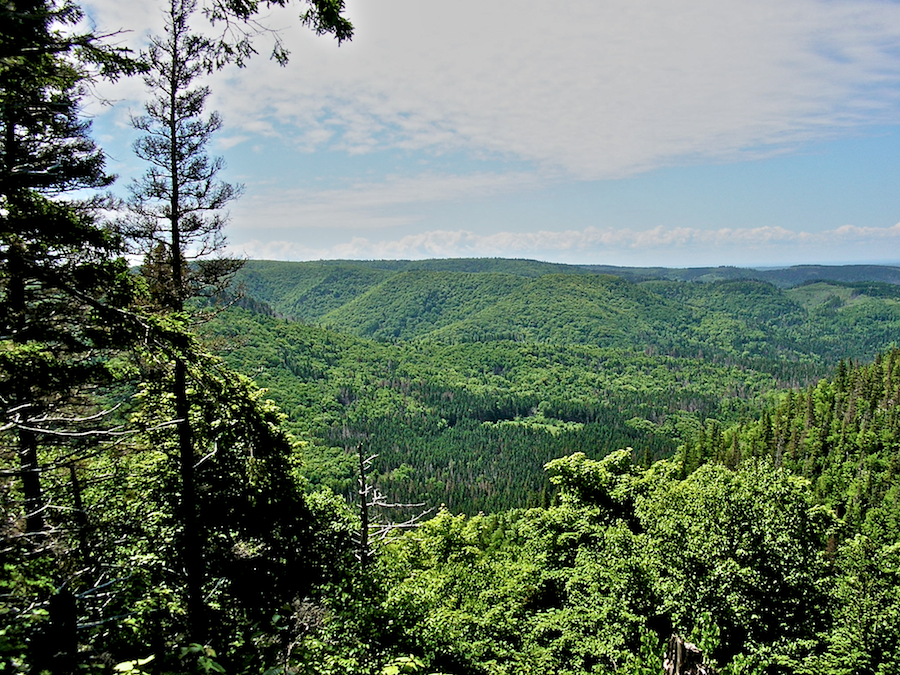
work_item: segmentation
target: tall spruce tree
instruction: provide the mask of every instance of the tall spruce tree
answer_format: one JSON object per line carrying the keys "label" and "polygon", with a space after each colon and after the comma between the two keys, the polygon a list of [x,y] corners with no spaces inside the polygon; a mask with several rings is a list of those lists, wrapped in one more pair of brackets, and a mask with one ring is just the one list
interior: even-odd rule
{"label": "tall spruce tree", "polygon": [[[222,124],[219,114],[204,112],[210,89],[202,84],[202,76],[231,61],[240,65],[255,51],[250,40],[261,26],[255,18],[261,6],[258,2],[217,1],[204,5],[205,16],[225,30],[214,39],[193,32],[188,22],[198,5],[194,0],[167,0],[165,35],[153,39],[147,54],[149,69],[144,78],[152,97],[141,116],[132,118],[133,126],[144,134],[135,144],[136,154],[150,165],[145,175],[131,185],[129,236],[144,254],[143,270],[154,311],[186,322],[191,298],[215,294],[227,286],[240,263],[220,255],[224,245],[225,206],[240,195],[241,188],[219,179],[224,162],[207,154],[209,141]],[[280,466],[276,456],[291,451],[282,441],[252,431],[253,423],[246,419],[247,434],[228,441],[217,430],[222,424],[209,417],[218,406],[223,419],[228,417],[227,393],[208,390],[209,381],[197,367],[191,345],[185,344],[181,352],[171,352],[169,388],[173,401],[171,412],[177,431],[173,444],[178,466],[178,567],[184,571],[183,586],[187,613],[186,630],[188,640],[204,643],[210,635],[204,598],[210,584],[221,589],[226,577],[213,578],[216,525],[204,509],[224,489],[235,502],[256,480],[245,472],[241,488],[241,471],[258,471],[264,456],[269,467]],[[275,538],[293,541],[307,509],[297,509],[298,494],[286,475],[272,477],[264,499],[296,512],[292,514],[271,512],[280,522],[269,521],[268,547],[271,551]],[[319,34],[332,33],[340,41],[351,38],[352,26],[342,15],[343,0],[305,0],[308,8],[300,20]],[[226,489],[209,468],[232,461],[231,467],[245,467],[229,474],[238,482]],[[276,42],[276,56],[283,62],[286,54]],[[201,489],[207,496],[202,504],[197,500]],[[284,554],[284,560],[295,557],[298,552]],[[222,501],[222,510],[232,508]]]}
{"label": "tall spruce tree", "polygon": [[[26,532],[33,534],[43,529],[44,523],[36,434],[24,421],[41,414],[52,397],[58,394],[67,365],[60,357],[59,346],[65,352],[80,351],[88,346],[78,343],[78,333],[72,330],[73,308],[59,287],[70,283],[92,253],[106,259],[113,243],[71,204],[50,200],[48,195],[69,189],[105,186],[110,180],[103,171],[103,157],[87,135],[87,125],[77,118],[78,88],[85,74],[63,56],[67,50],[66,40],[54,29],[54,24],[70,22],[78,17],[74,7],[54,8],[44,2],[0,4],[4,29],[0,65],[0,273],[0,339],[4,340],[2,398],[8,424],[16,431],[25,507]],[[44,377],[35,377],[37,368],[45,368]],[[71,255],[83,246],[85,255]]]}
{"label": "tall spruce tree", "polygon": [[[87,511],[93,501],[106,499],[93,476],[83,481],[81,474],[94,468],[104,445],[96,440],[117,435],[108,423],[111,386],[115,386],[123,348],[146,342],[144,355],[182,354],[181,382],[188,380],[184,362],[191,359],[194,379],[204,379],[205,367],[189,334],[164,322],[144,318],[132,311],[136,290],[120,235],[105,227],[98,215],[103,199],[83,200],[84,192],[105,187],[113,180],[104,170],[104,156],[89,137],[89,124],[79,117],[80,99],[92,76],[118,77],[141,69],[120,50],[105,47],[101,36],[77,31],[82,12],[69,0],[0,1],[0,497],[0,544],[5,564],[0,571],[2,630],[0,670],[74,672],[77,646],[96,631],[108,633],[109,612],[85,618],[86,593],[102,586],[108,598],[113,578],[90,580],[97,553]],[[181,190],[176,217],[182,238],[174,261],[155,245],[161,267],[170,269],[167,287],[150,287],[157,307],[182,310],[185,299],[233,265],[229,262],[193,267],[186,262],[193,245],[217,247],[216,216],[189,201],[201,196],[221,205],[235,193],[213,181],[218,164],[190,163],[190,151],[174,165],[180,176],[193,175],[197,182]],[[244,444],[278,445],[281,458],[289,448],[271,420],[247,393],[248,383],[235,387],[230,374],[206,377],[205,388],[220,388],[208,401],[227,391],[230,407],[241,415],[227,423],[228,432]],[[259,3],[218,2],[209,16],[215,20],[253,22]],[[328,0],[315,2],[303,20],[320,32],[350,33],[338,10],[336,28],[327,28],[328,16],[319,12],[344,5]],[[122,545],[125,557],[135,523],[123,524],[105,505],[109,554]],[[253,52],[220,36],[204,66],[235,60],[241,48]],[[209,136],[219,123],[209,117],[196,128]],[[129,612],[127,594],[117,593],[113,606]],[[200,416],[219,425],[222,415],[202,411]],[[175,89],[184,85],[184,71],[177,71]],[[283,544],[285,562],[294,543]],[[268,463],[258,448],[250,451]],[[293,494],[291,485],[277,489]]]}
{"label": "tall spruce tree", "polygon": [[[94,450],[86,440],[104,436],[102,407],[93,392],[116,379],[106,355],[129,340],[128,329],[117,320],[122,307],[130,302],[133,288],[120,241],[96,217],[97,202],[66,197],[72,191],[106,187],[112,180],[104,171],[104,158],[88,135],[89,125],[78,117],[84,83],[91,77],[90,60],[113,76],[136,67],[115,50],[104,48],[96,35],[75,32],[81,14],[74,4],[45,0],[25,0],[21,2],[0,2],[0,452],[3,504],[2,550],[7,564],[0,573],[0,584],[4,589],[2,612],[7,625],[4,656],[11,652],[37,672],[66,670],[74,657],[75,637],[72,560],[78,547],[69,514],[79,509],[79,461]],[[35,607],[50,612],[43,628],[31,619]]]}
{"label": "tall spruce tree", "polygon": [[[154,96],[145,106],[145,115],[131,119],[133,126],[144,134],[135,144],[136,155],[151,165],[143,177],[131,184],[130,208],[134,216],[130,234],[146,251],[144,271],[158,309],[179,314],[185,310],[185,302],[210,287],[219,288],[227,284],[238,264],[223,258],[208,259],[223,248],[224,207],[239,195],[240,188],[218,179],[224,161],[207,155],[207,145],[222,123],[217,113],[205,114],[204,107],[210,89],[197,81],[208,71],[216,49],[216,42],[192,32],[188,22],[197,5],[193,0],[170,0],[166,9],[165,36],[153,38],[148,54],[149,70],[143,80]],[[173,366],[172,389],[177,426],[180,484],[181,561],[184,568],[189,638],[203,643],[206,634],[202,593],[204,574],[202,530],[198,518],[195,464],[197,460],[188,394],[188,370],[184,359],[176,357]]]}
{"label": "tall spruce tree", "polygon": [[[0,159],[0,341],[4,347],[0,352],[0,409],[5,417],[3,429],[15,436],[25,504],[25,533],[36,534],[46,526],[37,451],[40,437],[54,434],[47,427],[49,413],[78,400],[78,389],[109,374],[99,352],[117,343],[116,310],[130,299],[131,289],[121,241],[97,221],[96,202],[66,200],[66,192],[106,186],[113,180],[103,171],[104,158],[88,135],[89,124],[79,119],[79,99],[89,74],[74,52],[87,50],[111,63],[117,55],[96,45],[94,35],[70,35],[61,29],[80,20],[77,7],[34,0],[30,2],[0,4]],[[132,69],[134,65],[122,60],[120,69]]]}

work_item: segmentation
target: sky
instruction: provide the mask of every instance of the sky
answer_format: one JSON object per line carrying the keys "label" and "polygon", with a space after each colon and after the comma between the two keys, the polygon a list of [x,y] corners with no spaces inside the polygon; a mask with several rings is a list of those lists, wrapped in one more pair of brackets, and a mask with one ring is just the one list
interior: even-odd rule
{"label": "sky", "polygon": [[[225,120],[209,150],[226,161],[225,180],[244,184],[244,196],[232,205],[226,233],[231,251],[251,258],[288,260],[501,257],[629,266],[763,266],[900,262],[900,2],[883,0],[567,0],[551,3],[530,0],[346,0],[346,14],[356,27],[353,40],[340,45],[299,25],[299,6],[270,12],[261,20],[279,33],[292,54],[285,68],[266,57],[271,43],[261,35],[257,55],[246,68],[229,67],[209,77],[209,107]],[[97,87],[86,109],[121,194],[146,169],[130,150],[136,136],[128,121],[148,96],[139,77]],[[163,26],[161,2],[92,0],[84,6],[99,31],[126,30],[115,39],[138,49]]]}

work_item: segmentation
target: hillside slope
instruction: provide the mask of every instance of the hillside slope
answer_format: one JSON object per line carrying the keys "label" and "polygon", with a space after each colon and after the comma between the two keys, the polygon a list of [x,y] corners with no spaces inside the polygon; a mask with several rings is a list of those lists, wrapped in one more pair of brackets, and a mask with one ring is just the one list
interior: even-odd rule
{"label": "hillside slope", "polygon": [[[354,490],[354,439],[363,439],[377,459],[378,482],[399,500],[442,503],[461,511],[493,510],[539,503],[548,487],[541,467],[552,458],[580,450],[595,458],[619,447],[634,447],[641,460],[671,455],[679,444],[692,441],[710,418],[726,425],[762,408],[779,387],[806,387],[829,373],[841,359],[866,360],[900,342],[900,286],[877,282],[816,281],[784,289],[762,280],[736,278],[702,283],[657,279],[636,282],[614,275],[561,272],[560,267],[523,261],[465,261],[408,263],[251,263],[243,273],[246,291],[245,310],[230,309],[204,328],[234,366],[257,380],[287,414],[291,428],[306,440],[306,475],[349,495]],[[255,298],[289,317],[303,318],[303,322],[275,318],[256,308]]]}
{"label": "hillside slope", "polygon": [[[619,276],[585,273],[583,269],[524,261],[480,260],[452,260],[381,263],[356,262],[280,263],[250,261],[241,278],[247,296],[269,303],[279,314],[354,335],[381,340],[424,340],[454,343],[505,340],[551,344],[608,347],[737,362],[790,378],[784,364],[800,363],[800,377],[822,376],[841,358],[869,359],[900,341],[900,286],[881,282],[814,281],[783,289],[760,279],[736,278],[700,283],[659,279],[635,281]],[[849,274],[847,268],[791,268],[804,275],[829,269],[838,275]]]}
{"label": "hillside slope", "polygon": [[618,447],[638,448],[642,461],[671,455],[682,437],[698,428],[710,416],[732,422],[745,412],[761,409],[778,384],[771,375],[740,366],[626,350],[502,341],[446,344],[435,341],[384,343],[232,308],[205,325],[204,332],[231,366],[253,377],[286,414],[289,427],[305,441],[303,474],[350,496],[355,488],[355,445],[361,438],[377,458],[375,469],[381,488],[400,501],[426,501],[469,513],[538,504],[548,487],[542,466],[553,458],[579,450],[597,458]]}

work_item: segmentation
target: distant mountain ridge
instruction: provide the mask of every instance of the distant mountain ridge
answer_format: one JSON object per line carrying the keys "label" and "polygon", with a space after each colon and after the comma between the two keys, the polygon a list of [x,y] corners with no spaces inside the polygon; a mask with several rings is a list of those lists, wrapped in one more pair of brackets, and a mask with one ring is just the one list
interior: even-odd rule
{"label": "distant mountain ridge", "polygon": [[[736,279],[755,279],[769,282],[781,288],[787,288],[814,281],[831,281],[848,283],[877,282],[900,285],[900,265],[801,265],[764,269],[729,266],[686,268],[651,267],[631,267],[608,265],[580,265],[545,262],[525,259],[489,258],[458,258],[418,260],[331,260],[299,262],[252,260],[247,262],[242,280],[251,287],[251,294],[265,300],[266,289],[257,285],[265,277],[264,285],[290,280],[306,289],[313,284],[340,278],[342,284],[351,281],[350,288],[369,282],[385,279],[393,274],[420,270],[436,272],[509,274],[525,277],[536,277],[548,274],[606,274],[634,281],[661,280],[708,282]],[[296,294],[290,297],[294,300],[300,299]]]}
{"label": "distant mountain ridge", "polygon": [[761,269],[732,267],[728,266],[692,268],[636,268],[601,265],[587,265],[582,267],[593,272],[617,275],[636,281],[654,279],[707,282],[731,279],[756,279],[766,281],[784,289],[813,281],[832,281],[849,283],[868,282],[877,282],[893,284],[900,284],[900,267],[881,265],[843,265],[839,266],[817,265],[799,265],[783,268]]}
{"label": "distant mountain ridge", "polygon": [[900,268],[881,266],[801,266],[776,270],[749,270],[729,267],[688,269],[587,267],[504,259],[460,259],[415,261],[353,261],[287,262],[249,261],[239,275],[246,297],[269,305],[279,315],[377,341],[426,340],[449,343],[507,341],[563,345],[587,345],[685,356],[700,355],[758,366],[760,358],[772,365],[787,359],[825,366],[842,358],[867,358],[900,341]]}

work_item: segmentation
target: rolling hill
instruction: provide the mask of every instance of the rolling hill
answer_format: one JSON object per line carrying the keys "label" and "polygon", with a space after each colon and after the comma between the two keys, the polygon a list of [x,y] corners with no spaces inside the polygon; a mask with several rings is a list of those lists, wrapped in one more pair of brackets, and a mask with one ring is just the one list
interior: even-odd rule
{"label": "rolling hill", "polygon": [[[438,502],[469,513],[536,504],[548,498],[543,463],[577,450],[598,458],[619,447],[634,447],[641,461],[671,455],[680,444],[693,443],[711,418],[729,425],[768,406],[784,387],[803,387],[829,374],[842,359],[866,360],[900,342],[900,286],[877,280],[809,280],[811,269],[796,271],[797,285],[779,286],[731,267],[705,271],[690,282],[671,277],[687,271],[655,270],[653,274],[597,274],[586,268],[513,260],[441,260],[437,261],[277,263],[251,260],[241,273],[244,309],[232,308],[206,326],[230,364],[256,379],[287,414],[290,427],[305,441],[304,474],[350,496],[355,483],[352,447],[361,438],[378,458],[374,469],[380,485],[400,500]],[[845,279],[864,272],[887,279],[891,268],[814,268]]]}

